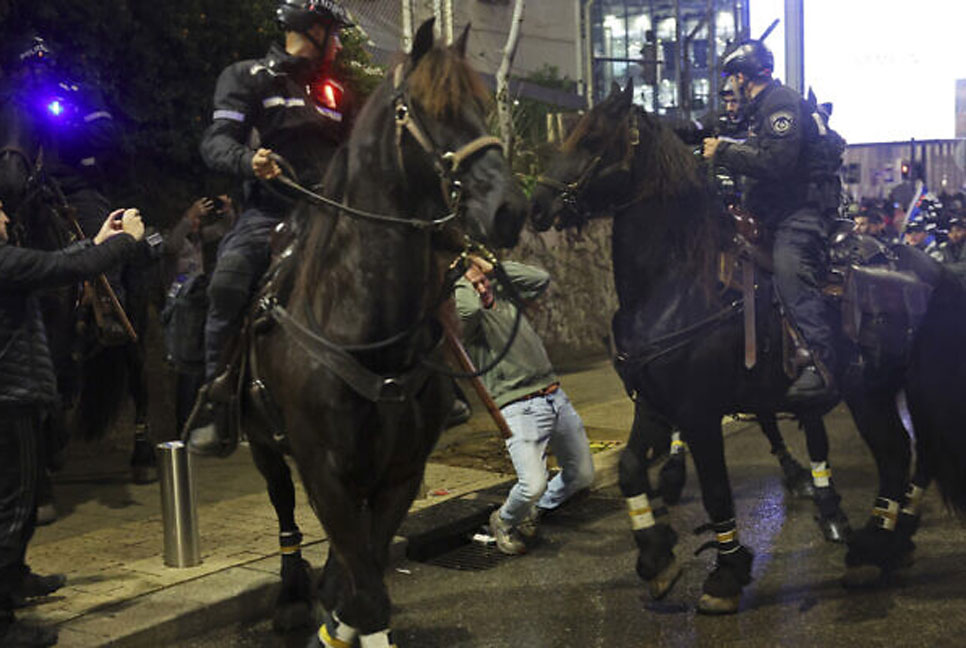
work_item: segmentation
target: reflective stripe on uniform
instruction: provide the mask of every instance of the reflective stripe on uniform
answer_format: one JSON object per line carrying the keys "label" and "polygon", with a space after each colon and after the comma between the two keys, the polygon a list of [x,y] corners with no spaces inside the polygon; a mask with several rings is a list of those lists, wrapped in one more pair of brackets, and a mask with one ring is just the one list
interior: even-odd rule
{"label": "reflective stripe on uniform", "polygon": [[316,106],[317,111],[324,116],[329,118],[337,122],[341,122],[343,118],[342,113],[320,106]]}
{"label": "reflective stripe on uniform", "polygon": [[213,120],[225,119],[243,122],[245,121],[245,114],[240,112],[229,110],[220,109],[213,112]]}
{"label": "reflective stripe on uniform", "polygon": [[106,111],[95,111],[84,116],[83,119],[85,122],[89,122],[94,121],[98,119],[113,119],[112,115]]}
{"label": "reflective stripe on uniform", "polygon": [[295,107],[300,107],[305,106],[305,100],[302,98],[289,98],[287,99],[280,96],[273,96],[263,100],[263,106],[266,108],[270,108],[278,106]]}

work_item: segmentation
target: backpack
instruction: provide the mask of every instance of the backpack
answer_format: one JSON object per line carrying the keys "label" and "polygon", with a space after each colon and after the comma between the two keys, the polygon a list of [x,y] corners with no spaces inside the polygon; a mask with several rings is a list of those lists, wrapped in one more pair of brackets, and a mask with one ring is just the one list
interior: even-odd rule
{"label": "backpack", "polygon": [[204,370],[204,331],[208,302],[206,291],[209,277],[201,273],[195,273],[173,283],[169,291],[160,317],[163,330],[163,337],[166,360],[179,372],[191,373]]}
{"label": "backpack", "polygon": [[807,178],[806,202],[815,204],[823,214],[837,215],[829,212],[837,212],[841,202],[842,186],[839,173],[842,166],[846,142],[842,136],[829,126],[828,122],[831,111],[831,104],[818,104],[814,93],[810,88],[807,100],[803,100],[803,114],[808,116],[806,128],[804,167]]}

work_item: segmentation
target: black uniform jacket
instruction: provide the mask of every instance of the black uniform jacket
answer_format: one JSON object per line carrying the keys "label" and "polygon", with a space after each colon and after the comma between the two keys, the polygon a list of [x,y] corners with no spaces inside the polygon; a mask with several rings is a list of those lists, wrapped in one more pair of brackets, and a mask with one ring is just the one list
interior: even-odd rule
{"label": "black uniform jacket", "polygon": [[748,180],[744,192],[745,207],[764,223],[774,225],[804,204],[807,184],[807,174],[804,167],[805,147],[808,126],[802,98],[793,90],[774,80],[747,105],[748,139],[741,143],[723,141],[719,144],[714,162],[726,167],[733,173],[746,176]]}
{"label": "black uniform jacket", "polygon": [[96,246],[88,239],[56,252],[27,249],[0,242],[0,407],[37,405],[46,406],[57,402],[56,380],[40,309],[35,291],[71,284],[102,272],[128,258],[135,250],[135,240],[127,234],[119,234]]}
{"label": "black uniform jacket", "polygon": [[[251,162],[256,147],[268,148],[281,155],[293,165],[303,185],[310,186],[321,181],[328,163],[337,146],[346,138],[349,128],[343,105],[332,107],[319,104],[311,96],[310,86],[316,73],[307,59],[293,57],[274,44],[263,59],[236,62],[221,72],[215,91],[213,122],[204,135],[201,147],[202,156],[209,168],[249,180],[255,180]],[[249,195],[253,186],[250,182],[245,195]],[[260,202],[257,192],[253,199]]]}

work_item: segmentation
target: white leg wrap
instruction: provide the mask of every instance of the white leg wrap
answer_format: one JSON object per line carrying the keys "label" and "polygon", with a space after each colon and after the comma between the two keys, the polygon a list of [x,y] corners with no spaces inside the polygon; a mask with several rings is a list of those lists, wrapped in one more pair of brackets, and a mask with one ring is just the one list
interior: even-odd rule
{"label": "white leg wrap", "polygon": [[879,527],[886,530],[894,530],[896,525],[899,509],[899,503],[889,499],[880,497],[876,499],[872,514],[878,521]]}
{"label": "white leg wrap", "polygon": [[358,636],[358,630],[340,621],[335,613],[333,613],[330,622],[321,626],[318,631],[318,636],[322,644],[328,648],[352,648],[355,640]]}
{"label": "white leg wrap", "polygon": [[830,486],[831,470],[826,461],[820,462],[811,462],[811,471],[813,482],[816,487],[826,487]]}
{"label": "white leg wrap", "polygon": [[626,499],[629,515],[631,520],[632,530],[644,529],[655,526],[655,520],[651,506],[647,494],[642,494]]}
{"label": "white leg wrap", "polygon": [[674,455],[683,452],[687,449],[686,443],[681,440],[680,432],[674,431],[671,436],[670,454]]}
{"label": "white leg wrap", "polygon": [[387,629],[375,633],[359,636],[360,648],[395,648],[395,644],[393,644],[390,631]]}
{"label": "white leg wrap", "polygon": [[918,516],[921,511],[923,496],[926,490],[914,484],[910,484],[906,492],[905,503],[901,510],[904,513],[913,516]]}

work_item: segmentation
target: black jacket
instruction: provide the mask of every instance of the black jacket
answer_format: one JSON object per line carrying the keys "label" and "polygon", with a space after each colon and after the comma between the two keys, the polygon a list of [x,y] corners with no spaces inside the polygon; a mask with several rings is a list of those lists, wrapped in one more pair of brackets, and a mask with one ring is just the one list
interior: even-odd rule
{"label": "black jacket", "polygon": [[798,93],[774,80],[748,104],[746,112],[749,129],[748,139],[741,143],[720,142],[713,162],[727,167],[730,171],[748,177],[744,192],[745,207],[764,223],[773,225],[804,205],[808,181],[805,156],[806,142],[812,127],[810,116],[806,114],[804,101]]}
{"label": "black jacket", "polygon": [[59,251],[51,252],[22,248],[0,242],[0,407],[22,405],[52,405],[58,401],[55,375],[36,293],[40,289],[67,285],[98,274],[123,261],[135,251],[136,245],[131,235],[119,234],[99,245],[86,240]]}
{"label": "black jacket", "polygon": [[224,69],[218,80],[215,92],[213,122],[204,135],[200,148],[202,157],[211,169],[227,173],[246,180],[246,201],[262,205],[272,199],[256,185],[251,163],[256,148],[263,147],[278,153],[292,164],[303,185],[310,186],[321,182],[329,161],[337,148],[346,138],[349,130],[347,105],[349,101],[344,95],[342,104],[333,108],[318,104],[310,94],[310,86],[317,81],[318,70],[313,68],[308,60],[291,56],[274,44],[263,59],[236,62]]}

